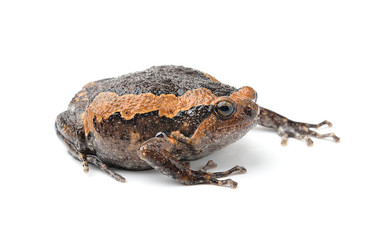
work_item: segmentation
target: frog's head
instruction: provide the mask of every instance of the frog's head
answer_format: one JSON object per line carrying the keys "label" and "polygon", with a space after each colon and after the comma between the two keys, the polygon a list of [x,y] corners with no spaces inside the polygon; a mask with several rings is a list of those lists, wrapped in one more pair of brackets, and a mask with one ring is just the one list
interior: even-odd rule
{"label": "frog's head", "polygon": [[197,130],[194,137],[202,140],[202,143],[219,145],[223,146],[233,142],[239,139],[247,133],[252,128],[256,125],[259,112],[259,107],[256,103],[257,98],[257,94],[253,88],[249,87],[241,87],[238,91],[234,92],[228,96],[222,96],[218,97],[211,102],[212,112],[209,117],[202,122],[200,127]]}
{"label": "frog's head", "polygon": [[214,114],[216,118],[212,119],[214,120],[213,125],[216,132],[226,134],[232,134],[235,132],[246,132],[256,125],[256,119],[259,113],[259,106],[255,103],[257,99],[257,94],[252,87],[241,87],[238,91],[233,93],[229,96],[224,97],[220,97],[214,100],[211,105],[215,106],[214,107]]}

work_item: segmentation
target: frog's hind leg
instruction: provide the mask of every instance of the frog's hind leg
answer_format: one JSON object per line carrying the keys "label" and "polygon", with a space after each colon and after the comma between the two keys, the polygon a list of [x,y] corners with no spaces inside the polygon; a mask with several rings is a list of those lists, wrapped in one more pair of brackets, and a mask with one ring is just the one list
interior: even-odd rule
{"label": "frog's hind leg", "polygon": [[82,162],[84,172],[88,174],[89,170],[88,162],[91,163],[96,166],[103,171],[110,175],[111,177],[120,182],[126,182],[125,178],[113,171],[113,170],[109,169],[107,165],[97,157],[93,155],[79,152],[73,145],[73,144],[65,140],[65,142],[69,149],[68,152],[71,156],[78,160]]}
{"label": "frog's hind leg", "polygon": [[[86,155],[77,151],[77,150],[70,148],[68,151],[69,154],[74,158],[80,161],[81,162],[82,162],[83,167],[83,171],[86,173],[90,172],[89,171],[89,167]],[[69,146],[71,145],[66,144]]]}
{"label": "frog's hind leg", "polygon": [[101,169],[103,171],[110,175],[111,177],[120,182],[126,182],[126,179],[112,170],[108,168],[108,167],[105,163],[100,160],[95,156],[91,155],[88,155],[87,158],[88,162],[89,162]]}
{"label": "frog's hind leg", "polygon": [[72,113],[68,110],[60,114],[57,118],[55,124],[55,129],[59,139],[61,139],[68,149],[68,153],[73,157],[78,160],[82,162],[84,172],[88,174],[89,168],[88,162],[98,167],[105,172],[118,181],[125,182],[125,179],[120,175],[109,169],[105,163],[95,156],[93,152],[88,149],[86,145],[86,141],[84,131],[84,126],[80,123],[80,119],[78,115]]}

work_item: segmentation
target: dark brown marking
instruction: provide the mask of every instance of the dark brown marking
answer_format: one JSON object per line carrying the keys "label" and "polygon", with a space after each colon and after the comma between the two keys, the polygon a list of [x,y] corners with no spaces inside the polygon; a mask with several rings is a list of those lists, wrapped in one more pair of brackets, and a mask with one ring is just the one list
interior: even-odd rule
{"label": "dark brown marking", "polygon": [[174,118],[180,111],[185,111],[195,106],[204,105],[209,105],[216,97],[210,90],[203,88],[191,90],[179,97],[172,94],[164,94],[157,96],[151,93],[146,93],[138,95],[132,94],[127,94],[119,97],[116,93],[108,92],[101,93],[96,97],[82,116],[86,135],[95,128],[92,121],[96,115],[96,121],[101,122],[107,119],[116,112],[120,113],[122,118],[126,120],[131,120],[136,114],[140,114],[157,111],[160,117]]}
{"label": "dark brown marking", "polygon": [[[205,105],[210,105],[214,100],[219,99],[209,90],[205,88],[200,88],[198,89],[191,90],[179,97],[172,94],[164,94],[157,96],[150,93],[139,94],[141,95],[128,94],[119,97],[116,93],[108,92],[100,93],[93,101],[82,116],[85,133],[86,135],[94,129],[93,119],[96,117],[97,123],[107,119],[118,111],[123,119],[128,120],[132,119],[137,114],[142,114],[155,111],[158,111],[159,117],[173,118],[180,112],[188,110],[196,106]],[[249,87],[244,87],[233,93],[228,97],[238,101],[245,99],[251,99],[254,95],[255,91]]]}

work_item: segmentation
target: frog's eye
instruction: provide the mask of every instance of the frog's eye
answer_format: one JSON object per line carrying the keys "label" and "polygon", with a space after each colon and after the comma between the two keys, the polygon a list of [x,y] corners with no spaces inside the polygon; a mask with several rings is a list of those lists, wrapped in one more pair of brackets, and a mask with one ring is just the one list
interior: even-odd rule
{"label": "frog's eye", "polygon": [[254,95],[254,102],[257,102],[258,96],[257,92],[255,92]]}
{"label": "frog's eye", "polygon": [[222,119],[226,119],[232,116],[234,113],[236,109],[233,104],[233,103],[226,101],[221,101],[215,106],[215,110],[216,112]]}

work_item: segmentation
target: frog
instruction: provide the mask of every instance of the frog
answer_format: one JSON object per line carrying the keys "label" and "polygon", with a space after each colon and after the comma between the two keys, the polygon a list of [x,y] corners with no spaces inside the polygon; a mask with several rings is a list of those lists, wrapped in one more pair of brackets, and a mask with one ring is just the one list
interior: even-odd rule
{"label": "frog", "polygon": [[125,178],[114,169],[139,170],[153,169],[185,185],[210,184],[236,188],[238,183],[227,177],[232,174],[246,173],[246,168],[237,165],[227,171],[214,171],[217,165],[213,160],[209,160],[200,170],[190,169],[190,161],[200,159],[237,141],[257,125],[269,128],[277,132],[281,139],[281,144],[286,145],[289,138],[294,138],[305,141],[309,147],[313,145],[312,138],[331,138],[337,143],[341,139],[333,133],[321,134],[313,130],[325,125],[332,126],[328,120],[315,124],[294,121],[257,104],[257,93],[252,87],[246,86],[237,88],[222,83],[211,75],[195,69],[172,65],[164,65],[112,78],[108,78],[88,83],[72,98],[67,110],[59,114],[55,121],[55,131],[73,157],[82,162],[84,172],[88,173],[90,164],[100,169],[119,182],[126,182]]}

